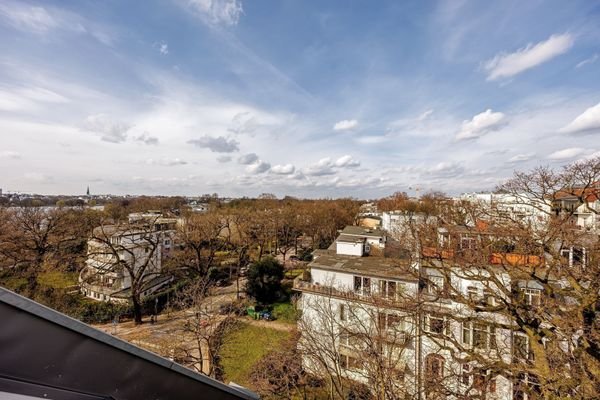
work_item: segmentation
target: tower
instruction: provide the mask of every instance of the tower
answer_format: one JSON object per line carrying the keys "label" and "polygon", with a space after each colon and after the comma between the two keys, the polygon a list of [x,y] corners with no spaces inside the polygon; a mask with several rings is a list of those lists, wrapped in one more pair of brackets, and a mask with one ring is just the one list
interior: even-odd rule
{"label": "tower", "polygon": [[90,189],[88,185],[87,188],[86,195],[89,196],[90,196]]}

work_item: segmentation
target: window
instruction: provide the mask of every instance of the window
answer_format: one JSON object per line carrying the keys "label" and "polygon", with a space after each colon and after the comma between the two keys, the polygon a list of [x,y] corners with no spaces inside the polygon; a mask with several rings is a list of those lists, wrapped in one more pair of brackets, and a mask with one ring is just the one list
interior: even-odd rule
{"label": "window", "polygon": [[461,238],[460,245],[460,249],[463,250],[474,250],[476,247],[476,239],[473,237],[466,236],[462,236]]}
{"label": "window", "polygon": [[171,241],[167,239],[167,240],[164,241],[164,245],[168,245],[167,246],[171,244]]}
{"label": "window", "polygon": [[496,299],[492,291],[488,289],[484,289],[484,303],[489,306],[495,306],[496,304]]}
{"label": "window", "polygon": [[346,354],[340,354],[340,364],[341,368],[349,370],[354,370],[361,369],[361,365],[360,360],[356,358]]}
{"label": "window", "polygon": [[444,372],[444,363],[445,361],[443,357],[437,354],[430,354],[425,357],[425,372],[426,380],[431,381],[438,381],[443,378]]}
{"label": "window", "polygon": [[540,306],[541,302],[541,290],[539,289],[525,288],[521,288],[525,303],[527,304],[535,307]]}
{"label": "window", "polygon": [[347,321],[346,308],[344,304],[340,304],[339,306],[339,310],[340,320],[342,321]]}
{"label": "window", "polygon": [[360,294],[369,295],[371,292],[371,279],[367,277],[354,276],[354,292]]}
{"label": "window", "polygon": [[530,349],[529,343],[529,339],[527,336],[520,334],[515,334],[513,337],[513,357],[515,361],[523,361],[533,359],[533,355]]}
{"label": "window", "polygon": [[539,398],[540,390],[539,380],[533,374],[522,373],[518,375],[513,383],[513,400],[530,400]]}
{"label": "window", "polygon": [[426,288],[426,293],[434,295],[445,295],[447,291],[446,282],[444,276],[432,275],[428,275],[425,282]]}
{"label": "window", "polygon": [[379,280],[379,292],[382,297],[388,299],[397,299],[400,293],[399,289],[403,286],[395,281]]}
{"label": "window", "polygon": [[425,316],[424,327],[426,332],[437,334],[445,335],[449,335],[449,321],[447,321],[446,317],[427,314]]}
{"label": "window", "polygon": [[460,383],[468,388],[472,387],[482,393],[496,393],[496,380],[492,375],[490,370],[481,368],[474,368],[470,363],[462,363],[461,368]]}
{"label": "window", "polygon": [[403,324],[404,321],[402,316],[394,314],[382,312],[378,312],[378,327],[381,332],[391,330],[403,330],[404,327]]}
{"label": "window", "polygon": [[461,366],[461,371],[460,382],[462,385],[469,386],[471,385],[471,378],[472,374],[471,369],[471,365],[467,363],[463,363]]}
{"label": "window", "polygon": [[470,322],[463,322],[462,327],[462,343],[476,349],[483,349],[487,350],[496,348],[495,327],[485,323],[468,321]]}
{"label": "window", "polygon": [[473,286],[469,286],[468,288],[467,286],[467,295],[468,299],[472,301],[476,301],[478,298],[478,288]]}
{"label": "window", "polygon": [[486,369],[477,369],[473,376],[473,387],[483,393],[496,393],[496,382],[495,378],[491,375],[490,370]]}

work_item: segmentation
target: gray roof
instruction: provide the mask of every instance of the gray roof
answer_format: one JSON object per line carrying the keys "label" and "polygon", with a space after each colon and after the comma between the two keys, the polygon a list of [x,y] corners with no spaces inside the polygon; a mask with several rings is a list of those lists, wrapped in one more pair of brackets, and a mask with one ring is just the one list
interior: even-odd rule
{"label": "gray roof", "polygon": [[373,237],[381,238],[385,236],[385,234],[382,230],[378,229],[368,228],[357,226],[346,226],[341,232],[341,234],[356,236]]}
{"label": "gray roof", "polygon": [[376,256],[372,256],[362,257],[332,254],[328,251],[320,251],[318,250],[313,253],[315,258],[309,265],[310,268],[321,269],[370,276],[388,278],[407,281],[418,281],[416,274],[412,272],[409,263],[403,260]]}
{"label": "gray roof", "polygon": [[338,242],[357,243],[361,243],[365,241],[365,237],[353,236],[351,235],[341,234],[337,237],[336,241]]}
{"label": "gray roof", "polygon": [[[43,388],[51,388],[81,393],[96,394],[102,398],[112,398],[117,400],[148,399],[176,399],[181,400],[205,398],[226,400],[233,399],[253,400],[259,398],[250,392],[237,389],[195,372],[167,359],[133,345],[33,301],[0,287],[0,320],[2,324],[0,331],[0,376],[8,377],[13,384],[21,382]],[[0,392],[6,391],[7,385],[0,380]]]}

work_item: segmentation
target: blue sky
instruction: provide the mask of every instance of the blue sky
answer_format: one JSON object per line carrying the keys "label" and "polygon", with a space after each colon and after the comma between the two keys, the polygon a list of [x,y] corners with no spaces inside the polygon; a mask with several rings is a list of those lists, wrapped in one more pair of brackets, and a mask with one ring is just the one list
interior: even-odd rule
{"label": "blue sky", "polygon": [[312,197],[338,196],[377,197],[400,190],[412,193],[439,189],[451,194],[492,188],[516,171],[539,165],[560,165],[600,155],[600,4],[596,1],[349,1],[267,0],[28,1],[3,0],[0,9],[0,188],[11,191],[82,194],[89,184],[93,193],[257,195],[264,192]]}

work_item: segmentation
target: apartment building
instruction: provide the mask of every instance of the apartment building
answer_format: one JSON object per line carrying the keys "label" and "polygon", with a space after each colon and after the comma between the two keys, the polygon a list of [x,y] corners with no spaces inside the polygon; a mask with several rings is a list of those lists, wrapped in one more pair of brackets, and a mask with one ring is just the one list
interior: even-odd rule
{"label": "apartment building", "polygon": [[[316,375],[335,376],[362,383],[385,398],[463,398],[473,396],[489,399],[530,399],[536,391],[536,378],[525,373],[511,379],[488,366],[528,362],[531,354],[527,335],[520,334],[506,314],[495,312],[496,305],[506,300],[506,293],[518,293],[530,307],[539,306],[542,296],[542,286],[528,279],[516,280],[506,273],[505,265],[538,266],[544,261],[540,255],[509,252],[504,249],[491,253],[484,269],[470,266],[469,257],[475,253],[477,237],[483,233],[492,234],[479,227],[448,227],[439,228],[437,242],[430,248],[420,250],[419,254],[405,259],[386,258],[336,244],[329,249],[314,251],[314,261],[309,265],[311,274],[295,281],[294,289],[301,293],[300,304],[302,317],[299,323],[305,368]],[[343,232],[338,239],[346,244]]]}
{"label": "apartment building", "polygon": [[162,265],[173,249],[177,220],[173,218],[165,218],[159,212],[131,213],[127,224],[105,225],[95,228],[92,235],[87,243],[88,249],[88,256],[85,266],[80,273],[79,280],[81,293],[90,298],[100,301],[106,301],[127,302],[131,296],[132,278],[141,283],[141,298],[147,296],[169,283],[173,278],[167,275],[162,274]]}

